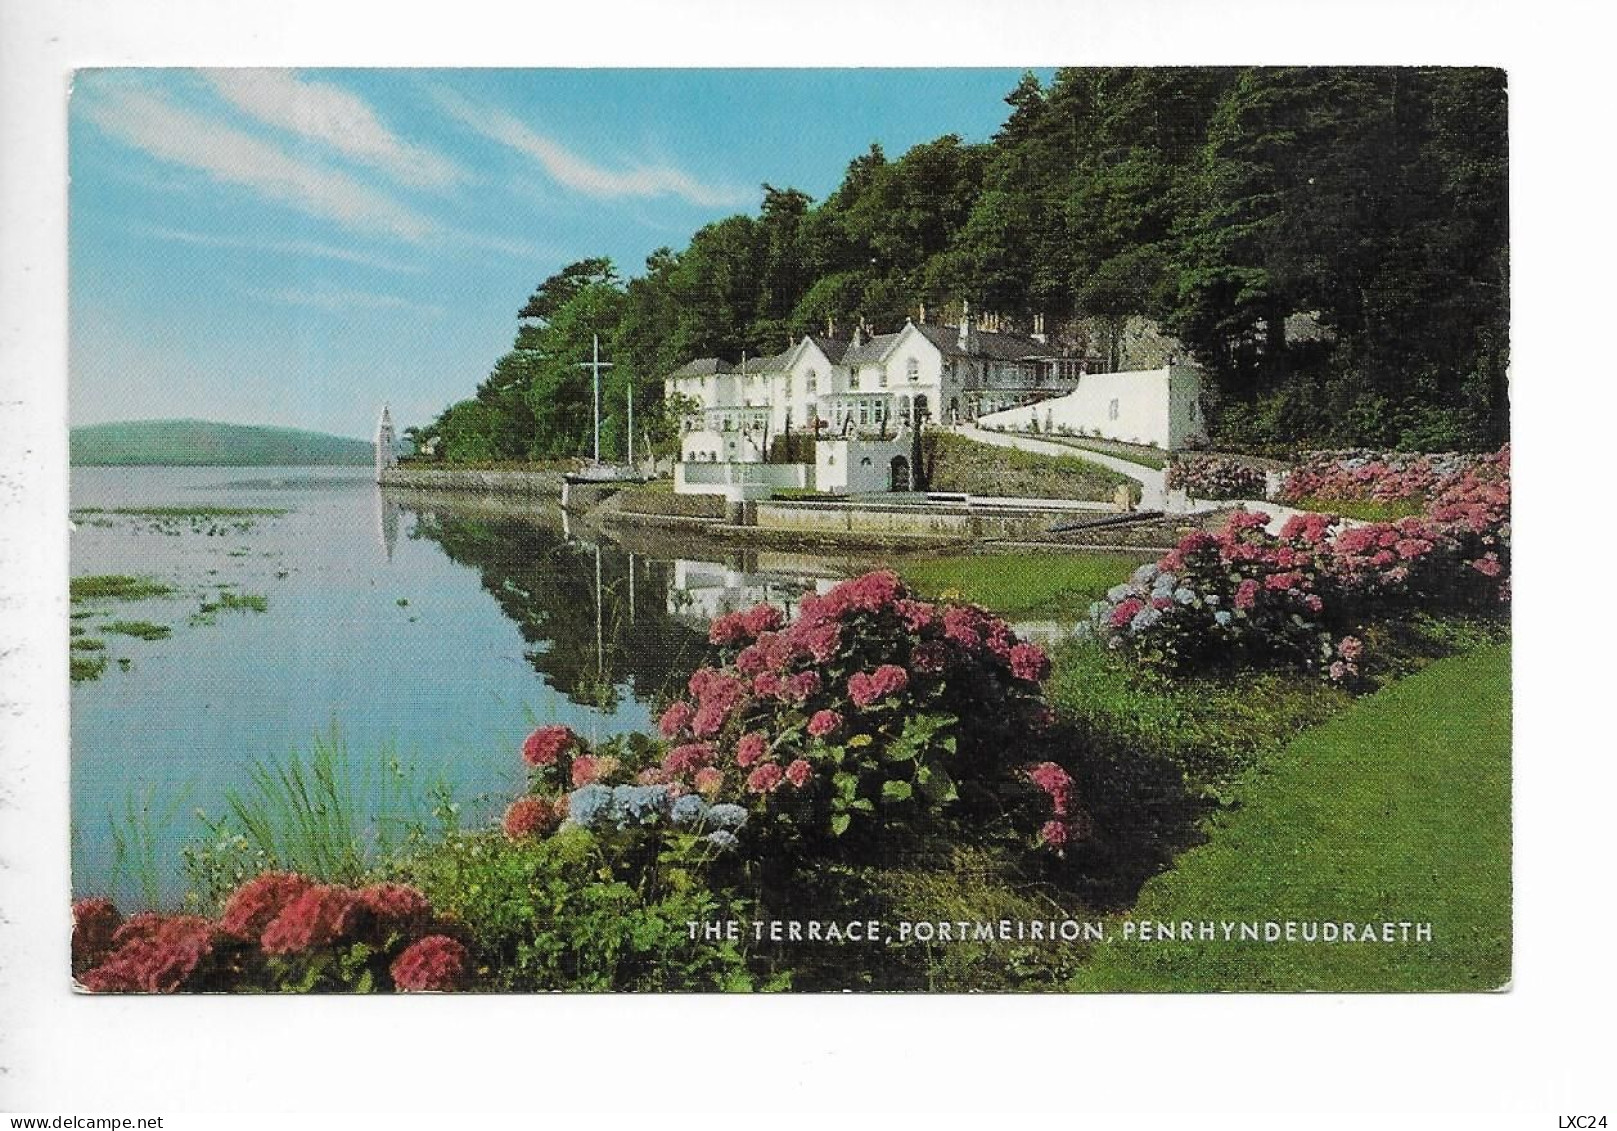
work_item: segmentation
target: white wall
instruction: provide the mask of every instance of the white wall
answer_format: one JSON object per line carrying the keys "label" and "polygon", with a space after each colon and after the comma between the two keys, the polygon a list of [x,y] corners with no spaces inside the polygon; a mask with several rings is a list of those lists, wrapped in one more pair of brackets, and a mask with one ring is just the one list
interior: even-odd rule
{"label": "white wall", "polygon": [[910,433],[904,430],[897,438],[888,440],[822,440],[816,444],[815,487],[822,492],[854,494],[888,492],[891,485],[891,461],[897,455],[909,462],[911,455]]}
{"label": "white wall", "polygon": [[769,497],[775,490],[789,488],[811,488],[814,484],[813,468],[807,464],[766,464],[754,462],[725,462],[715,463],[693,462],[677,464],[675,468],[674,489],[676,494],[716,494],[735,502]]}
{"label": "white wall", "polygon": [[1176,365],[1155,370],[1083,375],[1074,392],[1021,407],[981,416],[979,426],[1024,431],[1035,417],[1042,432],[1048,420],[1057,431],[1064,425],[1075,433],[1172,449],[1183,447],[1188,439],[1206,433],[1201,414],[1199,377],[1192,366]]}

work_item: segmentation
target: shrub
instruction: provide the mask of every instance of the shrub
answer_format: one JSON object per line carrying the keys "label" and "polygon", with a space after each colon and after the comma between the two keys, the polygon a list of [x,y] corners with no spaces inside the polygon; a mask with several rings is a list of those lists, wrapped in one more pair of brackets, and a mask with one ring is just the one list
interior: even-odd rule
{"label": "shrub", "polygon": [[[74,969],[84,987],[96,992],[171,993],[181,991],[254,990],[288,992],[339,990],[358,992],[450,987],[454,983],[443,943],[435,943],[433,956],[423,955],[418,949],[427,939],[444,938],[444,926],[423,893],[404,884],[384,883],[355,888],[320,883],[295,873],[268,872],[245,882],[230,896],[219,919],[145,912],[120,923],[117,909],[104,899],[75,904]],[[406,972],[409,985],[396,980],[400,969]]]}
{"label": "shrub", "polygon": [[1307,453],[1301,463],[1287,474],[1277,499],[1292,505],[1308,500],[1392,502],[1427,499],[1436,495],[1447,482],[1477,462],[1488,458],[1455,453],[1425,454],[1357,449]]}
{"label": "shrub", "polygon": [[1509,598],[1509,449],[1472,462],[1441,485],[1426,516],[1342,527],[1332,515],[1308,514],[1291,518],[1276,537],[1265,532],[1268,515],[1237,513],[1219,535],[1194,531],[1158,563],[1144,566],[1090,609],[1090,630],[1113,648],[1127,650],[1143,662],[1183,670],[1212,662],[1283,663],[1319,668],[1335,681],[1348,683],[1362,677],[1363,644],[1357,630],[1369,618],[1432,604],[1462,607],[1489,606]]}
{"label": "shrub", "polygon": [[1177,453],[1168,466],[1164,485],[1170,490],[1183,490],[1192,498],[1211,500],[1242,499],[1260,499],[1265,497],[1267,482],[1264,471],[1255,466],[1226,457]]}

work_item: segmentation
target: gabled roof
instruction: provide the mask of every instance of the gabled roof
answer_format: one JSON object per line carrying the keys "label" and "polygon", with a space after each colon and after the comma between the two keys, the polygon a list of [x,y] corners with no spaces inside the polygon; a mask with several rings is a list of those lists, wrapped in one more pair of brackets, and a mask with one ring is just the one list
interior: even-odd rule
{"label": "gabled roof", "polygon": [[844,354],[841,364],[850,365],[879,362],[889,353],[901,335],[902,331],[898,333],[877,335],[858,345],[851,345]]}
{"label": "gabled roof", "polygon": [[719,358],[700,358],[688,362],[667,376],[671,379],[676,380],[685,378],[698,377],[733,372],[733,366]]}
{"label": "gabled roof", "polygon": [[1015,333],[974,331],[976,349],[968,352],[959,347],[959,327],[920,324],[915,327],[946,356],[987,358],[995,360],[1020,360],[1050,356],[1050,347],[1029,336]]}
{"label": "gabled roof", "polygon": [[838,364],[842,362],[845,353],[848,349],[850,344],[848,340],[819,335],[806,335],[805,340],[814,344],[827,358],[833,364]]}
{"label": "gabled roof", "polygon": [[[744,367],[748,375],[784,372],[795,349],[789,349],[781,353],[770,357],[748,358],[744,359]],[[739,372],[743,366],[737,366],[734,371]]]}

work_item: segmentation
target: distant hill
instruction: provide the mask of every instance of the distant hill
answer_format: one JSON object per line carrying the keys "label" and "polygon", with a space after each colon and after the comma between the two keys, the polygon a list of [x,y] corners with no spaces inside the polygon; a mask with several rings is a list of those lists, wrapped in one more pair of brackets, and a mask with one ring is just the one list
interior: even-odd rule
{"label": "distant hill", "polygon": [[72,428],[70,434],[70,461],[73,465],[288,466],[335,465],[364,465],[372,462],[374,447],[366,441],[322,433],[286,428],[237,425],[194,420],[158,420],[123,422]]}

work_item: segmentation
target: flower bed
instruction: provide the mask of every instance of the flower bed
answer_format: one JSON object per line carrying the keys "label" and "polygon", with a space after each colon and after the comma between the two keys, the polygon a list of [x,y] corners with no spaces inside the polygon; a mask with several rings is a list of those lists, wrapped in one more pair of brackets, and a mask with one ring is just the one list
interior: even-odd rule
{"label": "flower bed", "polygon": [[1267,481],[1265,472],[1261,468],[1236,460],[1220,456],[1177,453],[1169,463],[1164,484],[1169,491],[1184,490],[1190,497],[1204,500],[1261,499],[1266,497]]}
{"label": "flower bed", "polygon": [[1293,504],[1308,500],[1393,502],[1430,499],[1440,492],[1446,483],[1487,457],[1457,453],[1423,454],[1358,450],[1312,452],[1284,479],[1277,501]]}
{"label": "flower bed", "polygon": [[1486,605],[1509,599],[1509,448],[1475,459],[1436,483],[1426,515],[1344,527],[1331,515],[1312,514],[1293,517],[1276,536],[1266,533],[1267,514],[1238,512],[1221,533],[1193,532],[1159,562],[1143,567],[1091,608],[1090,627],[1109,647],[1128,650],[1143,662],[1179,669],[1227,662],[1292,664],[1319,669],[1335,681],[1361,679],[1365,657],[1359,630],[1366,620],[1416,606]]}
{"label": "flower bed", "polygon": [[468,951],[451,926],[438,923],[423,893],[403,884],[383,883],[357,889],[321,883],[293,873],[267,872],[245,883],[230,896],[219,918],[142,912],[126,920],[108,899],[86,899],[73,906],[72,968],[83,987],[98,992],[160,993],[254,989],[268,991],[432,991],[464,988],[469,974]]}

